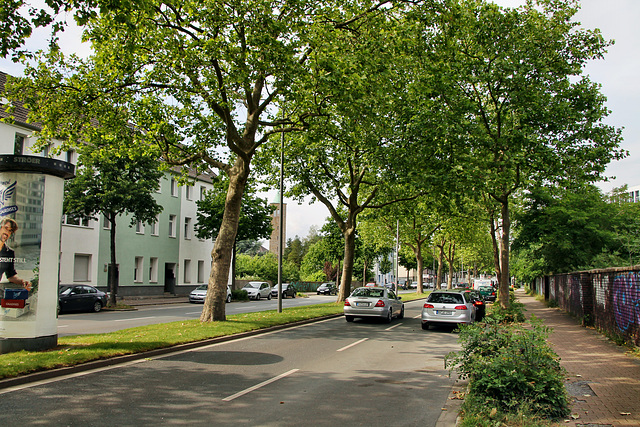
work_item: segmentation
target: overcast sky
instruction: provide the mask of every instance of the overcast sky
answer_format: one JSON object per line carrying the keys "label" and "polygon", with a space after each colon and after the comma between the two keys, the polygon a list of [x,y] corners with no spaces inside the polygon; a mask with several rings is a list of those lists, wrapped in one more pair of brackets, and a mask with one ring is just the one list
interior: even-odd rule
{"label": "overcast sky", "polygon": [[[611,164],[607,170],[607,175],[616,177],[608,182],[598,184],[605,192],[625,184],[631,186],[640,185],[640,25],[637,21],[640,17],[640,0],[581,0],[582,7],[576,18],[586,28],[599,28],[606,39],[615,39],[615,44],[610,48],[604,59],[590,63],[586,70],[592,80],[603,85],[601,90],[608,100],[607,105],[612,112],[607,122],[617,127],[624,128],[623,133],[624,141],[621,147],[629,151],[629,156],[624,160]],[[286,236],[291,239],[296,235],[306,238],[310,226],[321,227],[329,213],[321,203],[313,206],[295,204],[285,199],[287,206],[287,219]],[[85,53],[89,51],[88,47],[79,44],[77,32],[67,31],[62,37],[63,46],[69,46],[65,50]],[[0,58],[0,70],[13,75],[21,75],[22,67]],[[511,7],[523,4],[524,0],[493,0],[499,5]],[[29,44],[30,48],[45,46],[44,38],[40,32]],[[268,193],[269,201],[273,201],[276,195],[276,191]]]}

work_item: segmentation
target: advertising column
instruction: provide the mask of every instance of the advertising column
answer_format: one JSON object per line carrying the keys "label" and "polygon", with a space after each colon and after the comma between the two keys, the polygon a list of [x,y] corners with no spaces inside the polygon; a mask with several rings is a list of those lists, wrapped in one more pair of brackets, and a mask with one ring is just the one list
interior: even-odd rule
{"label": "advertising column", "polygon": [[64,187],[64,180],[74,177],[74,164],[48,158],[33,156],[0,155],[0,353],[24,350],[34,351],[54,348],[57,344],[57,314],[60,236]]}

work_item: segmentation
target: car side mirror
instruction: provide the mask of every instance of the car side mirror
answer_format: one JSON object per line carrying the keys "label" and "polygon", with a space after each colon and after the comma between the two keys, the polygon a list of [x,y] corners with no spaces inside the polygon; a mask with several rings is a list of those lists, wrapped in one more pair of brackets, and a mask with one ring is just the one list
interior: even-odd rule
{"label": "car side mirror", "polygon": [[401,300],[403,298],[399,296],[396,297],[397,300]]}

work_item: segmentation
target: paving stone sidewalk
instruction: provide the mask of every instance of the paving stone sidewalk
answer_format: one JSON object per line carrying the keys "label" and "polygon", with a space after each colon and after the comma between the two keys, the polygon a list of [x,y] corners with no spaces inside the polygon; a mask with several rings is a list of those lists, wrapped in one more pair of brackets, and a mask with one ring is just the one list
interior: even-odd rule
{"label": "paving stone sidewalk", "polygon": [[618,346],[594,330],[582,327],[577,320],[557,308],[549,308],[522,290],[517,290],[516,295],[521,302],[525,304],[527,317],[534,315],[543,320],[545,325],[554,329],[547,340],[552,344],[554,351],[561,357],[561,364],[567,371],[567,388],[573,399],[571,419],[562,425],[581,427],[618,426],[640,426],[640,360],[624,353],[626,348]]}

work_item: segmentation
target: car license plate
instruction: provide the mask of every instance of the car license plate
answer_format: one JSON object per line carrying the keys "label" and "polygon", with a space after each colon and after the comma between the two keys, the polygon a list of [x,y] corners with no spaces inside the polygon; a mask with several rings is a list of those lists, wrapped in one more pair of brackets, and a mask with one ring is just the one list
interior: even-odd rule
{"label": "car license plate", "polygon": [[447,315],[451,315],[453,312],[449,310],[436,310],[436,314]]}
{"label": "car license plate", "polygon": [[363,307],[367,307],[371,304],[368,302],[356,302],[356,306]]}

